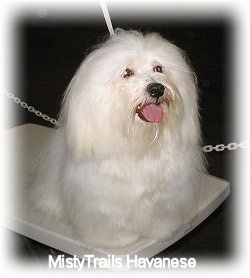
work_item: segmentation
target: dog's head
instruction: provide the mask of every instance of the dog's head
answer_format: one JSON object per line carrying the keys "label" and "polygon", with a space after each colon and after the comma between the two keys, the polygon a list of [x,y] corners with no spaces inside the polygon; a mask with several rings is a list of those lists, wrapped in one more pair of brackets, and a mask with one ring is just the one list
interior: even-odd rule
{"label": "dog's head", "polygon": [[65,95],[60,119],[62,126],[65,130],[66,138],[72,154],[78,160],[87,155],[107,155],[112,153],[133,152],[145,151],[150,145],[156,145],[158,140],[164,144],[168,144],[167,140],[183,140],[184,144],[196,143],[199,137],[195,78],[186,61],[181,50],[174,45],[165,40],[158,34],[143,35],[135,31],[125,31],[118,29],[115,35],[94,51],[87,57],[72,80]]}

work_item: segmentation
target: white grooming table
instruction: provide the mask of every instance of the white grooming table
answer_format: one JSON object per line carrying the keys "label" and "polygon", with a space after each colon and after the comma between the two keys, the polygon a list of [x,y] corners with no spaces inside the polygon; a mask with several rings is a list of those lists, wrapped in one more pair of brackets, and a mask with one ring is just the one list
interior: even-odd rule
{"label": "white grooming table", "polygon": [[[170,240],[159,242],[148,239],[143,239],[132,245],[121,249],[94,249],[85,245],[74,237],[70,227],[65,224],[55,226],[48,223],[42,225],[36,221],[39,217],[27,218],[26,209],[19,209],[22,202],[23,189],[27,183],[27,175],[37,153],[39,151],[49,135],[54,132],[53,129],[32,124],[27,124],[22,126],[16,127],[8,130],[4,133],[7,145],[10,150],[8,154],[9,160],[12,170],[8,185],[12,189],[8,192],[9,198],[6,208],[5,226],[11,230],[37,241],[69,254],[77,256],[81,258],[85,255],[93,254],[97,258],[102,258],[112,254],[119,257],[125,261],[127,255],[150,258],[170,246],[191,231],[210,215],[228,196],[230,192],[230,187],[227,181],[208,175],[204,175],[203,179],[204,187],[203,198],[196,213],[188,218],[185,224]],[[15,175],[13,175],[13,168],[15,168]]]}

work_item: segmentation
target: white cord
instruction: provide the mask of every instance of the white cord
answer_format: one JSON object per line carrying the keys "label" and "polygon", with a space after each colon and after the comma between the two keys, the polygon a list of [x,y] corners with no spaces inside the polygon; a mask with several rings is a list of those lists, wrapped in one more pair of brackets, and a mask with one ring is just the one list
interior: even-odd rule
{"label": "white cord", "polygon": [[[58,123],[57,120],[54,119],[45,114],[44,114],[38,110],[37,110],[33,107],[28,105],[26,102],[22,101],[21,100],[20,98],[16,97],[11,93],[6,92],[5,90],[1,93],[11,99],[17,104],[19,104],[22,108],[26,109],[30,112],[35,114],[35,115],[44,119],[44,120],[49,122],[55,125]],[[219,144],[214,146],[210,145],[203,146],[202,149],[203,152],[208,153],[213,151],[220,152],[226,150],[235,150],[239,148],[244,149],[249,148],[249,141],[242,141],[241,143],[237,143],[233,142],[228,144],[229,145]]]}
{"label": "white cord", "polygon": [[104,0],[100,0],[100,3],[104,17],[105,21],[109,31],[110,35],[110,36],[114,36],[114,31],[111,20],[107,7],[106,1]]}

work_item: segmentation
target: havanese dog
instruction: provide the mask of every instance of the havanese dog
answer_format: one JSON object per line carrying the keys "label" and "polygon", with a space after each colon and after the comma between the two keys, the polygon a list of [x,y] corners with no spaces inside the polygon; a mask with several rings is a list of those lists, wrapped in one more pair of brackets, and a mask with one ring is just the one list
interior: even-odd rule
{"label": "havanese dog", "polygon": [[121,248],[132,244],[143,238],[151,238],[157,240],[167,240],[179,230],[187,218],[196,210],[201,186],[200,178],[203,172],[203,160],[200,147],[200,130],[198,112],[196,78],[183,53],[179,48],[155,33],[143,34],[139,32],[116,29],[115,34],[86,57],[70,83],[64,97],[57,127],[37,162],[36,172],[30,192],[31,209],[40,213],[41,217],[69,223],[77,236],[88,246],[103,248]]}

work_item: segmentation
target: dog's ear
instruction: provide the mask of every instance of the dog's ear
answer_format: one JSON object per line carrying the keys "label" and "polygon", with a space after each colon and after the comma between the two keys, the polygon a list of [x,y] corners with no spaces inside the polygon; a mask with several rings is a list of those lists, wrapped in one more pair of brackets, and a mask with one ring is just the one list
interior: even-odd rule
{"label": "dog's ear", "polygon": [[182,70],[173,70],[171,74],[176,83],[182,99],[184,111],[185,116],[183,122],[184,131],[184,135],[195,145],[201,141],[200,130],[199,117],[198,104],[197,81],[196,76],[193,72],[188,64],[186,64],[185,70],[181,69]]}
{"label": "dog's ear", "polygon": [[200,142],[200,131],[198,107],[197,84],[197,80],[196,76],[184,51],[183,51],[176,46],[166,41],[163,45],[164,45],[165,53],[162,57],[163,64],[164,68],[168,69],[170,75],[180,94],[182,101],[185,118],[184,116],[183,121],[183,134],[186,138],[186,140],[190,140],[192,144],[197,145],[198,142]]}
{"label": "dog's ear", "polygon": [[91,110],[88,97],[89,91],[90,90],[84,83],[84,69],[80,68],[74,77],[71,81],[64,97],[61,111],[59,121],[61,125],[61,129],[64,134],[68,150],[71,157],[75,162],[79,162],[84,157],[90,156],[93,149],[94,141],[94,126],[93,118],[94,116]]}

